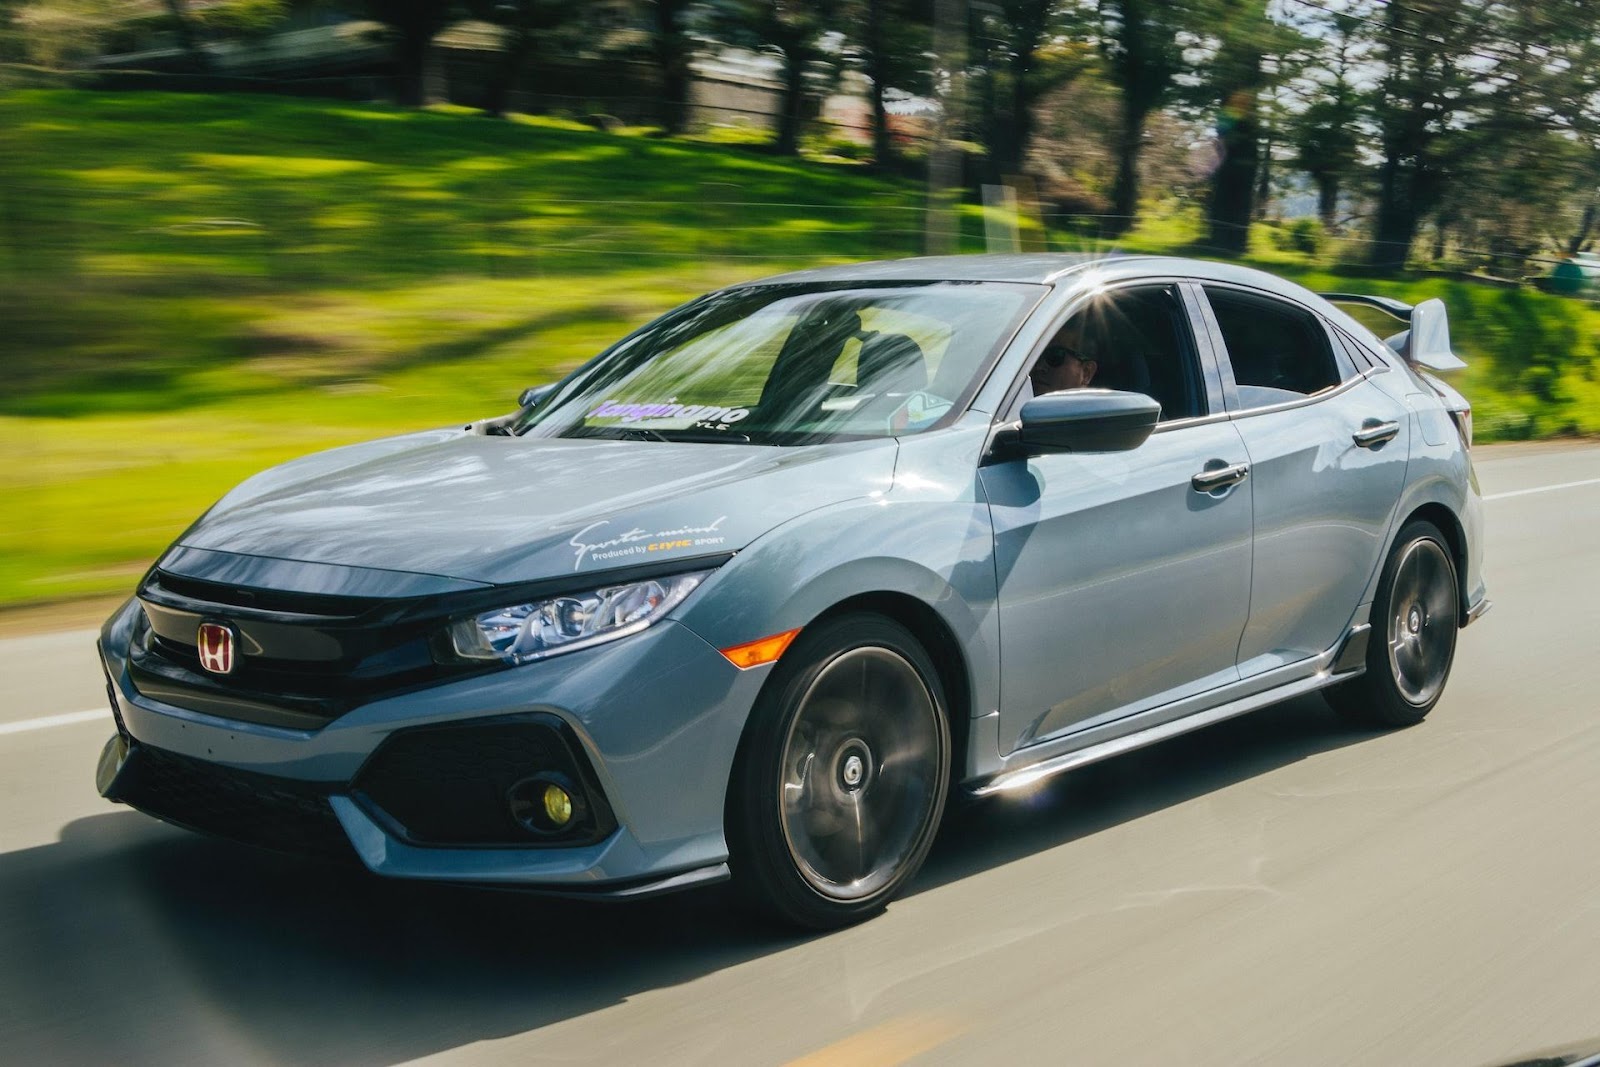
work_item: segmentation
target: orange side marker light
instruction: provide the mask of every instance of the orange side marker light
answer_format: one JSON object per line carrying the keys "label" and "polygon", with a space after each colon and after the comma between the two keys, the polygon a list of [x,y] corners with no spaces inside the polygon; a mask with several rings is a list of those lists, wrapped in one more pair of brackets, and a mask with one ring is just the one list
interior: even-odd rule
{"label": "orange side marker light", "polygon": [[800,632],[799,628],[762,638],[754,641],[722,649],[719,652],[734,665],[742,670],[773,662],[779,658]]}

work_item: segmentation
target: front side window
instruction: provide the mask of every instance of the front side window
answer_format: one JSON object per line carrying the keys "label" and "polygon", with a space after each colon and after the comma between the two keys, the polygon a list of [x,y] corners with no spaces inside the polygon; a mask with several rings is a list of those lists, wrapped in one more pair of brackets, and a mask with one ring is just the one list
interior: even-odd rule
{"label": "front side window", "polygon": [[657,321],[578,371],[521,419],[514,432],[542,436],[780,444],[896,436],[921,432],[952,420],[976,389],[979,377],[1046,289],[1033,285],[955,282],[876,287],[760,286],[714,294]]}
{"label": "front side window", "polygon": [[1043,347],[1032,366],[1025,396],[1085,387],[1107,388],[1147,394],[1161,403],[1161,422],[1205,415],[1204,391],[1185,311],[1176,286],[1165,284],[1112,289],[1095,297],[1071,316]]}
{"label": "front side window", "polygon": [[1204,289],[1214,312],[1222,337],[1242,408],[1247,409],[1303,399],[1339,385],[1343,379],[1322,323],[1313,313],[1273,298],[1208,286]]}

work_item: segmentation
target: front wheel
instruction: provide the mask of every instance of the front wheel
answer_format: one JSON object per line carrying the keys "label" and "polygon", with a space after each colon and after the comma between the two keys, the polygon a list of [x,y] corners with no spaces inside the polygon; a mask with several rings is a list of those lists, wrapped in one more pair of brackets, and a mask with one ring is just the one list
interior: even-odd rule
{"label": "front wheel", "polygon": [[774,670],[756,703],[731,782],[726,823],[736,889],[757,908],[792,924],[818,929],[841,927],[877,913],[906,885],[923,863],[938,826],[949,781],[951,743],[944,696],[931,660],[912,633],[883,616],[856,614],[825,621],[803,632]]}
{"label": "front wheel", "polygon": [[1416,521],[1403,528],[1385,565],[1373,605],[1365,674],[1324,690],[1327,701],[1337,712],[1366,725],[1393,728],[1419,723],[1438,702],[1452,665],[1459,625],[1458,579],[1450,551],[1440,531],[1427,521]]}

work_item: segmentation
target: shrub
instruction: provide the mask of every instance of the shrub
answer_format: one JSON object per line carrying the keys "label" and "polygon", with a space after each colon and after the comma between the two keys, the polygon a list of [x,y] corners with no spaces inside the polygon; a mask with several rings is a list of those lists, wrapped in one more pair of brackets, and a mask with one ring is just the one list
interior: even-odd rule
{"label": "shrub", "polygon": [[276,32],[287,18],[290,12],[289,0],[227,0],[227,2],[203,9],[195,9],[193,17],[208,31],[218,36],[261,37]]}
{"label": "shrub", "polygon": [[1272,243],[1277,250],[1293,252],[1312,257],[1318,256],[1322,250],[1324,242],[1324,234],[1319,220],[1313,217],[1296,218],[1286,224],[1271,225],[1270,231]]}

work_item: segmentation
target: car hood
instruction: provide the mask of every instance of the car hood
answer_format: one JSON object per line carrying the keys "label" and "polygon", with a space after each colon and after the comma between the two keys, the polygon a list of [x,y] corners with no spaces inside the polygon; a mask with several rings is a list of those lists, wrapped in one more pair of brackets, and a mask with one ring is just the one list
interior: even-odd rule
{"label": "car hood", "polygon": [[893,440],[784,448],[737,445],[479,436],[454,430],[408,435],[318,454],[256,475],[226,496],[178,540],[180,546],[236,555],[433,575],[494,584],[535,580],[739,550],[766,531],[811,509],[889,489],[897,449]]}

